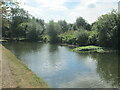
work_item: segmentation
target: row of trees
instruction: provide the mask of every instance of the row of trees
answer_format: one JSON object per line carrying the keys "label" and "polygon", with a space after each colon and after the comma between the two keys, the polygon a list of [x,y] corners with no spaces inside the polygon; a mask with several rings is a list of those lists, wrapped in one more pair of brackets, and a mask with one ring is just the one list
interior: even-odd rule
{"label": "row of trees", "polygon": [[[66,21],[61,21],[60,25],[58,20],[58,23],[56,23],[52,21],[51,21],[46,25],[50,25],[52,22],[52,27],[51,25],[48,29],[47,27],[48,34],[50,38],[51,43],[52,41],[56,42],[58,41],[62,43],[74,44],[81,45],[97,45],[105,47],[110,47],[115,48],[117,49],[118,47],[119,41],[120,43],[119,38],[119,33],[120,35],[119,31],[118,26],[120,26],[120,16],[114,9],[113,11],[107,14],[100,16],[97,21],[96,21],[91,25],[86,22],[82,17],[77,18],[75,23],[73,24],[68,24],[64,22]],[[54,24],[58,24],[59,25],[54,25]],[[61,24],[62,23],[64,24]],[[56,37],[53,37],[54,36]]]}
{"label": "row of trees", "polygon": [[2,8],[1,12],[2,10],[2,37],[6,39],[6,38],[13,39],[18,39],[22,38],[32,40],[38,40],[40,36],[43,32],[45,29],[45,25],[44,20],[40,19],[37,19],[30,15],[28,12],[23,9],[19,7],[19,3],[15,2],[14,2],[11,0],[6,1],[8,0],[1,2],[0,5],[2,6],[1,10]]}
{"label": "row of trees", "polygon": [[119,33],[118,26],[120,26],[120,15],[114,10],[111,12],[107,14],[100,16],[97,21],[95,21],[91,26],[90,24],[86,22],[86,20],[81,17],[79,17],[77,18],[75,23],[71,24],[66,22],[65,20],[61,20],[57,22],[52,21],[54,20],[49,21],[49,23],[45,23],[44,20],[36,18],[32,16],[26,11],[20,8],[19,7],[17,3],[14,3],[10,1],[9,3],[3,2],[1,3],[3,9],[2,10],[3,15],[2,18],[2,34],[3,38],[7,38],[14,39],[12,38],[19,39],[23,38],[28,40],[35,41],[41,40],[48,41],[54,43],[65,43],[69,44],[86,45],[98,45],[106,47],[118,48],[118,44],[119,38],[118,39]]}

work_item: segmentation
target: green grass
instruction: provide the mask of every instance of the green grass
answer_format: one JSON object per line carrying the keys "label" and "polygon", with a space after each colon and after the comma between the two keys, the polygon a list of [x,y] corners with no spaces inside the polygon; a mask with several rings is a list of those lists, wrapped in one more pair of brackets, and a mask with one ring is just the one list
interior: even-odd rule
{"label": "green grass", "polygon": [[[30,70],[32,69],[30,69],[22,62],[17,58],[7,49],[3,46],[0,46],[2,50],[3,61],[5,58],[9,63],[9,65],[11,69],[14,76],[14,78],[16,82],[18,87],[23,88],[30,88],[28,87],[33,88],[48,88],[49,87],[45,81],[39,77],[34,73]],[[23,81],[24,79],[24,83]]]}
{"label": "green grass", "polygon": [[96,46],[80,46],[82,47],[77,47],[71,50],[73,51],[81,53],[91,53],[96,52],[97,53],[101,53],[110,52],[108,50],[102,47]]}

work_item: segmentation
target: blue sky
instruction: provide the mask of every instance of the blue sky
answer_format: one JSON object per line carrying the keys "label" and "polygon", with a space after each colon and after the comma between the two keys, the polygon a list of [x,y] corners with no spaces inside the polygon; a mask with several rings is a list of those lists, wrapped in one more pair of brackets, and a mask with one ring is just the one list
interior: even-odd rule
{"label": "blue sky", "polygon": [[44,19],[47,23],[48,21],[53,19],[55,21],[61,20],[65,20],[69,23],[74,23],[77,17],[81,16],[85,19],[86,19],[87,22],[92,23],[96,20],[97,20],[97,19],[100,15],[105,14],[109,12],[113,9],[117,9],[118,7],[117,3],[118,3],[119,0],[18,0],[22,2],[21,7],[28,11],[30,14],[38,18],[40,18]]}

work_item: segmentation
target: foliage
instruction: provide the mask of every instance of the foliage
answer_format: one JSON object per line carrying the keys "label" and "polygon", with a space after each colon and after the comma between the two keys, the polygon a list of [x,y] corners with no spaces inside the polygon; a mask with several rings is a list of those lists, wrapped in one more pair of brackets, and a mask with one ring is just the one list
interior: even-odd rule
{"label": "foliage", "polygon": [[84,30],[83,30],[78,33],[76,33],[77,39],[78,44],[81,45],[87,45],[88,44],[89,32]]}
{"label": "foliage", "polygon": [[48,35],[42,35],[41,39],[42,37],[42,41],[47,42],[51,41],[50,40]]}
{"label": "foliage", "polygon": [[[12,8],[11,13],[12,13],[11,22],[11,29],[13,33],[13,37],[21,37],[19,36],[24,35],[23,32],[23,30],[20,31],[18,28],[21,23],[25,23],[28,22],[28,16],[27,12],[22,9],[18,8]],[[20,35],[18,34],[23,33]]]}
{"label": "foliage", "polygon": [[83,29],[90,30],[91,28],[90,24],[89,24],[85,21],[86,20],[81,17],[78,17],[76,20],[75,24],[74,24],[77,29],[78,30]]}
{"label": "foliage", "polygon": [[116,48],[118,44],[118,21],[120,18],[118,18],[118,15],[116,11],[111,11],[113,12],[103,15],[100,17],[99,18],[95,23],[96,24],[94,24],[92,29],[97,31],[98,33],[98,44],[102,46],[112,47]]}
{"label": "foliage", "polygon": [[47,33],[49,36],[51,44],[52,43],[57,43],[58,41],[58,34],[60,33],[61,29],[59,24],[54,22],[55,21],[50,21],[47,25]]}
{"label": "foliage", "polygon": [[59,35],[59,38],[62,43],[73,44],[83,45],[87,45],[88,44],[87,41],[88,43],[89,32],[84,30],[79,31],[75,31],[71,30],[72,31],[69,31]]}
{"label": "foliage", "polygon": [[10,17],[11,12],[10,14],[10,10],[14,7],[19,7],[19,3],[12,0],[2,0],[1,2],[0,0],[0,4],[1,8],[0,6],[0,11],[2,11],[2,17],[4,18],[8,18],[9,15]]}
{"label": "foliage", "polygon": [[75,35],[76,31],[75,33],[72,29],[72,31],[69,31],[59,35],[59,41],[62,43],[72,44],[76,44],[77,40],[76,37],[76,33]]}
{"label": "foliage", "polygon": [[86,45],[97,45],[107,47],[111,47],[117,49],[119,44],[120,40],[118,37],[119,36],[119,32],[118,28],[120,25],[119,20],[120,22],[120,15],[114,10],[111,12],[107,14],[100,16],[97,21],[95,21],[91,26],[89,23],[88,24],[84,18],[80,17],[77,18],[75,23],[68,23],[64,20],[59,20],[58,22],[50,21],[47,23],[44,22],[44,20],[36,18],[32,16],[26,11],[24,9],[20,8],[17,2],[12,2],[11,0],[8,2],[3,1],[0,5],[2,5],[3,10],[2,25],[2,33],[4,38],[20,38],[24,38],[28,39],[32,41],[41,40],[45,41],[49,41],[53,43],[63,43],[79,45],[83,46]]}
{"label": "foliage", "polygon": [[37,22],[41,25],[42,29],[42,34],[45,32],[46,28],[44,20],[40,19],[36,19],[36,23]]}
{"label": "foliage", "polygon": [[98,32],[96,31],[91,31],[90,33],[89,31],[88,44],[91,45],[98,45]]}
{"label": "foliage", "polygon": [[11,36],[10,23],[8,19],[4,18],[2,18],[2,36],[5,37],[11,37]]}
{"label": "foliage", "polygon": [[61,33],[67,32],[68,30],[68,26],[66,21],[64,19],[63,21],[61,20],[57,22],[59,23],[57,24],[59,24],[62,31]]}
{"label": "foliage", "polygon": [[27,28],[27,33],[26,31],[27,35],[27,38],[33,41],[34,41],[38,40],[40,35],[41,35],[42,29],[41,25],[38,23],[34,21],[30,22],[29,21]]}

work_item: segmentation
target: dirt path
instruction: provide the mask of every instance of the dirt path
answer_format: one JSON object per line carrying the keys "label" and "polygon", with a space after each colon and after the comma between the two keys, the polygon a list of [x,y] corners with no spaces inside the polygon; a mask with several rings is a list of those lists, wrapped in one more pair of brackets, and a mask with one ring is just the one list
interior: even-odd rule
{"label": "dirt path", "polygon": [[[36,76],[30,69],[28,69],[26,65],[25,65],[19,60],[8,50],[3,47],[3,46],[0,46],[0,55],[2,55],[2,62],[1,66],[2,64],[2,88],[46,88],[48,87],[46,83],[41,79]],[[2,54],[1,53],[1,47],[2,47]],[[0,77],[1,79],[1,74]]]}
{"label": "dirt path", "polygon": [[[5,88],[10,87],[8,88],[13,88],[17,87],[17,85],[13,74],[11,69],[9,65],[10,65],[8,59],[10,58],[6,57],[6,54],[3,54],[2,61],[2,78],[3,76],[2,81],[2,87]],[[3,53],[5,53],[4,50]]]}

